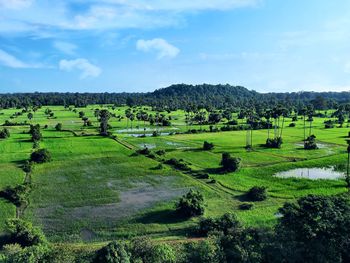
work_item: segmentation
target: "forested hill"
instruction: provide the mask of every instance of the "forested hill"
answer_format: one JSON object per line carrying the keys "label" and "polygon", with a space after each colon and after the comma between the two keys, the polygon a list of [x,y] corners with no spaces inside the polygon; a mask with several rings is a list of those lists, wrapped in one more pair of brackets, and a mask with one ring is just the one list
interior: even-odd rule
{"label": "forested hill", "polygon": [[67,105],[84,106],[88,104],[114,104],[118,105],[127,104],[128,106],[139,105],[147,105],[165,108],[175,109],[180,108],[185,109],[189,107],[223,108],[266,107],[271,107],[279,103],[300,108],[307,104],[312,104],[318,109],[334,107],[335,105],[350,102],[350,92],[306,92],[284,93],[259,93],[255,91],[251,91],[241,86],[221,85],[211,85],[207,84],[197,85],[176,84],[166,88],[159,89],[153,92],[145,93],[28,93],[0,94],[0,108],[20,107],[24,107],[36,105]]}

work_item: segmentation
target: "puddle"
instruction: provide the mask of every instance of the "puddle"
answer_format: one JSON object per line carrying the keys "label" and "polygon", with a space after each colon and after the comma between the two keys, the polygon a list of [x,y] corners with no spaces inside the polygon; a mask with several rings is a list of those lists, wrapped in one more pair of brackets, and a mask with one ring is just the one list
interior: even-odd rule
{"label": "puddle", "polygon": [[304,178],[313,180],[322,179],[337,179],[344,178],[345,174],[343,172],[335,171],[333,167],[329,167],[327,168],[298,168],[290,170],[277,173],[274,176],[281,178]]}
{"label": "puddle", "polygon": [[[316,142],[318,148],[321,149],[329,148],[331,146],[326,144]],[[298,147],[304,148],[304,143],[296,143],[295,145]]]}
{"label": "puddle", "polygon": [[172,146],[182,146],[184,145],[179,143],[167,141],[166,144]]}
{"label": "puddle", "polygon": [[[143,134],[145,133],[134,133],[132,134],[123,134],[125,135],[133,137],[152,137],[153,135],[153,133]],[[157,137],[158,136],[165,136],[171,134],[168,132],[161,132],[163,133],[158,133]]]}
{"label": "puddle", "polygon": [[[140,132],[147,131],[145,132],[150,131],[152,132],[156,130],[160,131],[165,130],[177,130],[180,128],[172,127],[146,127],[145,130],[142,126],[142,128],[136,128],[130,129],[132,128],[124,129],[119,129],[115,131],[118,133],[129,133],[129,134],[133,132]],[[143,133],[142,134],[143,136]]]}
{"label": "puddle", "polygon": [[154,144],[139,144],[137,145],[141,148],[145,148],[152,149],[156,148],[156,145]]}

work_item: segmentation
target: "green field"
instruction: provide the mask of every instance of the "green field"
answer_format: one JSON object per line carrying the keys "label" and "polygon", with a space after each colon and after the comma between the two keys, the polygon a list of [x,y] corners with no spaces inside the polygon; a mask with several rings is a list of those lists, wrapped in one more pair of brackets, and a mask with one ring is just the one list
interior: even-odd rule
{"label": "green field", "polygon": [[[253,130],[253,150],[245,150],[247,131],[206,132],[195,134],[183,133],[190,128],[199,129],[199,125],[185,123],[185,112],[179,111],[164,114],[171,117],[171,127],[154,127],[145,122],[146,132],[149,136],[155,129],[165,134],[161,136],[134,137],[144,133],[144,122],[135,120],[131,123],[123,116],[127,107],[109,108],[110,112],[116,115],[110,119],[111,131],[116,138],[98,136],[99,123],[94,115],[94,109],[102,107],[98,105],[90,105],[75,112],[60,106],[49,106],[55,117],[49,119],[45,114],[46,106],[35,112],[32,120],[27,120],[27,113],[11,118],[18,109],[9,109],[0,111],[0,125],[7,120],[20,123],[47,125],[42,131],[43,137],[40,147],[48,149],[52,155],[52,162],[35,165],[31,176],[32,188],[29,195],[29,203],[22,216],[42,228],[52,242],[95,242],[147,234],[155,238],[170,239],[182,239],[188,236],[198,219],[178,220],[174,214],[174,202],[191,188],[196,188],[204,194],[206,201],[205,216],[219,216],[227,212],[235,212],[243,225],[272,227],[276,221],[276,214],[283,203],[308,194],[331,195],[348,191],[344,180],[316,180],[289,178],[285,179],[274,177],[275,173],[295,168],[336,166],[343,171],[347,158],[345,140],[349,130],[344,123],[343,128],[324,129],[324,118],[315,117],[312,126],[312,133],[316,135],[319,150],[304,150],[302,145],[303,135],[303,120],[299,119],[296,123],[296,127],[287,127],[292,120],[287,117],[283,134],[283,144],[281,149],[268,149],[262,146],[267,139],[267,130]],[[32,151],[28,125],[8,127],[12,137],[0,141],[0,189],[22,183],[26,177],[21,167]],[[238,208],[244,201],[244,193],[253,186],[266,186],[268,191],[268,200],[255,203],[253,209],[245,211]],[[239,172],[223,174],[218,170],[223,151],[242,159],[242,168]],[[3,230],[5,219],[16,216],[16,207],[3,199],[0,199],[0,231]],[[164,164],[162,169],[156,168],[163,160],[172,158],[183,159],[189,166],[192,172],[184,173]],[[144,148],[145,145],[154,152],[165,149],[165,154],[152,159],[142,155],[135,155],[135,150]],[[84,126],[78,111],[83,111],[92,122],[92,126]],[[202,151],[203,141],[213,142],[216,147],[210,151]],[[192,175],[197,172],[210,174],[208,179],[200,179]],[[58,123],[62,123],[64,131],[56,131],[54,127]],[[150,114],[156,114],[148,107],[142,108]],[[203,125],[203,129],[209,130],[208,125]],[[216,126],[220,127],[224,125],[223,121]]]}

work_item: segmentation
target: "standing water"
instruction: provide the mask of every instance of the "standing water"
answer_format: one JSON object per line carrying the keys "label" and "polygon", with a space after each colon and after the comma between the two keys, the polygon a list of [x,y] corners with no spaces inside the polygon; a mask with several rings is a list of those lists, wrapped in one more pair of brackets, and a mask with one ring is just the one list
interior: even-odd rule
{"label": "standing water", "polygon": [[322,179],[337,179],[344,178],[345,176],[344,172],[335,171],[333,167],[330,167],[326,168],[300,168],[292,169],[290,170],[277,173],[274,176],[281,178],[304,178],[313,180]]}

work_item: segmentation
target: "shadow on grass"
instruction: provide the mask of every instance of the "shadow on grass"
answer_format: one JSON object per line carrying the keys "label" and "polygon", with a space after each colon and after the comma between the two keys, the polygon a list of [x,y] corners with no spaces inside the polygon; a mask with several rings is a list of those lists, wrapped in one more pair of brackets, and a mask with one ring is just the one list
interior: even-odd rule
{"label": "shadow on grass", "polygon": [[227,173],[222,167],[219,167],[215,168],[207,168],[202,170],[201,172],[211,174],[225,174]]}
{"label": "shadow on grass", "polygon": [[165,224],[178,223],[183,222],[187,220],[187,218],[184,218],[178,215],[175,210],[167,209],[166,210],[156,211],[146,213],[142,215],[136,219],[136,222],[140,223],[149,224],[154,223]]}

